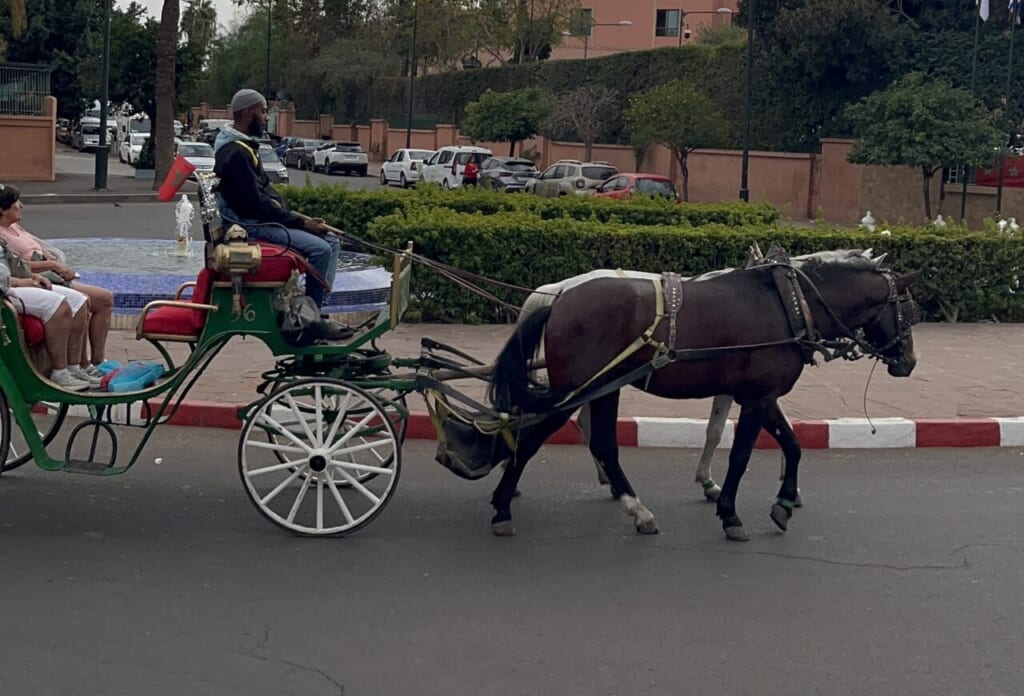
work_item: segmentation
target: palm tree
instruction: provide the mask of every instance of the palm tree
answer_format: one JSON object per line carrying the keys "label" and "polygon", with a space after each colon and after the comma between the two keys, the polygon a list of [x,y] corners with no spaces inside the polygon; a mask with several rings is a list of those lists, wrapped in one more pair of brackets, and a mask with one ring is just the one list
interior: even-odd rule
{"label": "palm tree", "polygon": [[174,134],[173,125],[176,101],[175,90],[175,71],[177,54],[178,30],[180,15],[179,0],[163,0],[162,10],[157,42],[157,60],[155,80],[155,119],[153,123],[155,170],[154,190],[158,188],[169,171],[174,155]]}
{"label": "palm tree", "polygon": [[217,14],[211,0],[187,0],[187,5],[181,17],[181,25],[182,31],[187,37],[187,42],[197,49],[204,63],[212,46],[216,34],[217,22]]}
{"label": "palm tree", "polygon": [[10,0],[10,11],[12,34],[15,38],[19,37],[27,30],[27,25],[26,0]]}

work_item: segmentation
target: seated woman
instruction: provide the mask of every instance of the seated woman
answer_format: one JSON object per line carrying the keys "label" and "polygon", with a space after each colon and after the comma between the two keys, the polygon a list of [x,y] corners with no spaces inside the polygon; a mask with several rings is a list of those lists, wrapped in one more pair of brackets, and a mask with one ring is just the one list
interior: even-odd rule
{"label": "seated woman", "polygon": [[[0,240],[27,261],[32,271],[36,273],[56,273],[69,287],[76,274],[65,262],[63,254],[28,232],[20,224],[22,216],[22,205],[19,190],[11,186],[0,184]],[[72,363],[95,380],[103,377],[95,367],[106,359],[105,348],[112,317],[113,295],[109,290],[75,281],[73,288],[88,298],[88,332],[91,357],[85,345],[80,356],[72,356]],[[60,288],[58,283],[53,287]]]}
{"label": "seated woman", "polygon": [[[6,301],[19,313],[36,317],[44,322],[46,352],[51,364],[50,380],[62,389],[73,391],[81,391],[99,387],[99,381],[82,372],[74,363],[83,351],[88,320],[87,299],[84,295],[68,288],[53,286],[48,279],[36,273],[29,278],[12,278],[5,247],[0,246],[0,288],[6,296]],[[69,358],[74,367],[68,368]]]}

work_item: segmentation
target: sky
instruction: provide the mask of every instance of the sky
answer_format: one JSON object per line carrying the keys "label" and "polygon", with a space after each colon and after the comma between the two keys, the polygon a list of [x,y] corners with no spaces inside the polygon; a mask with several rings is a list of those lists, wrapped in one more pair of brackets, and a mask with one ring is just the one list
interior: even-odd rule
{"label": "sky", "polygon": [[[236,17],[237,7],[231,0],[213,0],[213,4],[217,14],[217,21],[219,26],[222,30],[226,30],[233,22]],[[159,20],[163,2],[162,0],[136,0],[137,3],[144,7],[152,18]],[[130,4],[130,0],[115,0],[116,7],[125,8]],[[186,3],[182,0],[180,8],[184,9]]]}

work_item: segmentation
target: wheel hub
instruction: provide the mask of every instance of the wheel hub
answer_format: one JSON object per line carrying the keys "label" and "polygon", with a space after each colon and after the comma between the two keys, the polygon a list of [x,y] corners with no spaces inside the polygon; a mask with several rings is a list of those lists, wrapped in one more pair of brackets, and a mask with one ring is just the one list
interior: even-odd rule
{"label": "wheel hub", "polygon": [[310,456],[309,461],[309,468],[313,471],[319,473],[324,471],[327,467],[327,458],[319,454]]}

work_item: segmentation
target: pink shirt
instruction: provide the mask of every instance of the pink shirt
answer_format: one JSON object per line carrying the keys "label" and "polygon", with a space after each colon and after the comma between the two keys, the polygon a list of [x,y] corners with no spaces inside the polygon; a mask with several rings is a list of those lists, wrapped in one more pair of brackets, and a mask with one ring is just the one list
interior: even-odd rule
{"label": "pink shirt", "polygon": [[33,253],[37,251],[42,254],[43,250],[39,242],[34,238],[17,222],[9,226],[4,226],[0,225],[0,235],[10,248],[26,259],[30,258]]}

